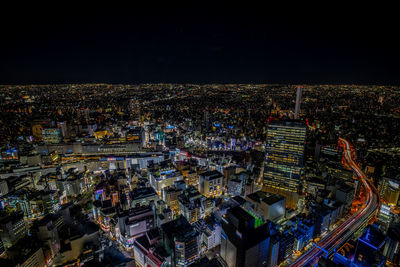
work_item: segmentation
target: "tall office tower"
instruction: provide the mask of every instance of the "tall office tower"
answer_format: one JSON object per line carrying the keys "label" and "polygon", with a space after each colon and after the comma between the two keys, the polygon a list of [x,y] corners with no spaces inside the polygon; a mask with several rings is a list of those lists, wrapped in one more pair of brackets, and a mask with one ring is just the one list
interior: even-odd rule
{"label": "tall office tower", "polygon": [[267,266],[269,249],[270,235],[270,231],[271,223],[260,224],[256,223],[256,219],[245,210],[239,206],[237,206],[228,210],[226,216],[222,221],[222,226],[223,232],[221,240],[221,256],[227,264],[227,266],[233,267],[256,266]]}
{"label": "tall office tower", "polygon": [[388,237],[385,245],[383,253],[387,260],[395,266],[400,266],[400,224],[396,224],[396,225],[391,226],[388,231],[387,236]]}
{"label": "tall office tower", "polygon": [[285,196],[287,200],[286,205],[295,208],[297,203],[299,185],[303,164],[306,136],[306,126],[298,122],[275,122],[268,125],[267,132],[266,159],[264,166],[264,190],[271,193],[277,193]]}
{"label": "tall office tower", "polygon": [[386,240],[386,236],[376,227],[374,225],[370,226],[367,226],[364,230],[361,236],[357,241],[354,259],[354,264],[360,267],[379,266],[383,266],[384,259],[382,254],[384,246]]}
{"label": "tall office tower", "polygon": [[295,114],[295,119],[299,119],[300,108],[301,104],[302,92],[303,87],[302,86],[298,86],[297,88],[296,97]]}
{"label": "tall office tower", "polygon": [[204,112],[204,123],[206,127],[207,129],[209,125],[209,112],[210,111],[206,110]]}

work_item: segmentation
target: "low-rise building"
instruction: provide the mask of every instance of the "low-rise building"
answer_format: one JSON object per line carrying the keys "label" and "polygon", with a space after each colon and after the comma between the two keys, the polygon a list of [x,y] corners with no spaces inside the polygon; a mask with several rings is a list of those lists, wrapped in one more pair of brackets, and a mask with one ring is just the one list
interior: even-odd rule
{"label": "low-rise building", "polygon": [[286,198],[278,194],[269,194],[261,191],[257,191],[257,192],[247,195],[246,198],[252,205],[251,205],[254,210],[262,216],[263,216],[265,220],[269,220],[273,222],[277,222],[285,217],[286,207]]}
{"label": "low-rise building", "polygon": [[129,194],[129,199],[130,207],[143,206],[147,206],[151,204],[151,203],[155,203],[159,198],[155,190],[151,187],[146,187],[142,188],[136,188],[132,190]]}
{"label": "low-rise building", "polygon": [[159,195],[161,194],[161,190],[166,187],[172,186],[177,181],[183,180],[183,176],[178,172],[174,170],[166,170],[160,172],[150,173],[149,177],[151,186],[154,188]]}
{"label": "low-rise building", "polygon": [[211,171],[208,171],[200,174],[199,177],[199,185],[200,193],[205,196],[208,197],[216,197],[220,196],[222,192],[223,182],[223,178],[224,176],[219,172],[215,170]]}
{"label": "low-rise building", "polygon": [[19,266],[23,267],[28,266],[46,266],[45,257],[41,245],[40,241],[36,238],[32,236],[27,236],[20,240],[14,245],[7,250],[7,253],[9,261],[5,261],[4,265],[0,259],[0,265],[3,266]]}
{"label": "low-rise building", "polygon": [[8,248],[15,244],[19,240],[25,236],[27,232],[26,225],[24,218],[24,214],[22,211],[18,211],[10,214],[11,215],[6,215],[0,218],[0,239],[2,240],[4,248]]}
{"label": "low-rise building", "polygon": [[182,189],[178,189],[172,186],[171,187],[167,187],[162,190],[162,199],[171,209],[175,214],[178,214],[179,210],[178,197],[183,191]]}
{"label": "low-rise building", "polygon": [[200,233],[200,247],[201,251],[203,254],[207,251],[221,244],[221,236],[222,230],[221,225],[217,223],[214,221],[212,221],[208,223],[204,222],[204,220],[199,220],[199,221],[193,224],[194,228]]}
{"label": "low-rise building", "polygon": [[193,223],[199,220],[202,216],[202,206],[201,199],[202,201],[202,196],[197,189],[192,186],[189,186],[183,193],[178,196],[179,209],[179,213],[185,217],[189,222],[189,223]]}
{"label": "low-rise building", "polygon": [[135,239],[135,241],[133,244],[134,255],[136,264],[143,267],[146,266],[152,267],[169,266],[171,265],[171,255],[167,253],[163,247],[158,245],[161,236],[160,235],[157,229],[152,229],[142,236]]}
{"label": "low-rise building", "polygon": [[128,247],[132,245],[134,241],[134,239],[145,234],[146,232],[155,227],[155,214],[153,208],[150,206],[140,206],[123,212],[117,215],[117,221],[116,232],[119,233],[119,238],[122,244]]}

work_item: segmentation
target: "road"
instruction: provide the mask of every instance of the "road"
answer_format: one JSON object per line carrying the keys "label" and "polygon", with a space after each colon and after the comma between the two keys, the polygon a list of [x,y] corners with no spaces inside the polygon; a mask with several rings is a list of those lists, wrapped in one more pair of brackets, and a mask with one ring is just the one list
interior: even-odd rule
{"label": "road", "polygon": [[377,211],[379,207],[379,200],[377,192],[375,188],[353,159],[349,142],[347,140],[340,138],[339,142],[343,145],[345,158],[350,167],[351,167],[361,181],[366,193],[366,198],[361,208],[338,227],[329,233],[323,238],[311,249],[302,255],[289,266],[316,266],[320,257],[331,253],[341,244],[346,241],[359,229],[367,224],[370,219]]}

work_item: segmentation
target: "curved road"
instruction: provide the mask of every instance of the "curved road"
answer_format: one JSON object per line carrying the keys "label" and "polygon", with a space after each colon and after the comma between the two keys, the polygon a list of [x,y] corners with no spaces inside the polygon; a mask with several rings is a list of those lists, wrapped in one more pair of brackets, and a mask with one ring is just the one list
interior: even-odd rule
{"label": "curved road", "polygon": [[316,266],[320,257],[322,256],[326,256],[326,253],[330,254],[341,244],[349,238],[358,230],[367,223],[379,207],[379,200],[376,189],[370,182],[366,176],[352,158],[350,145],[347,140],[340,138],[339,141],[343,145],[345,158],[350,167],[351,167],[361,181],[366,193],[366,197],[362,207],[348,219],[335,229],[329,233],[317,243],[318,244],[302,255],[289,266]]}

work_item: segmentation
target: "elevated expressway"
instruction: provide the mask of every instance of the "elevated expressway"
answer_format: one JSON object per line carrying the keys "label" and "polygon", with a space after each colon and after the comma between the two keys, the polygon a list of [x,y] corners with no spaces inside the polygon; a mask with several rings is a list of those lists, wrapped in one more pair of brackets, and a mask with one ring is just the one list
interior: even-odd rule
{"label": "elevated expressway", "polygon": [[342,244],[352,237],[353,234],[365,227],[378,210],[379,206],[379,196],[374,186],[353,159],[350,145],[347,140],[340,138],[339,142],[343,147],[345,160],[352,169],[362,183],[365,190],[365,200],[361,208],[339,226],[325,236],[315,245],[309,250],[296,259],[290,266],[298,267],[303,266],[316,266],[320,257],[329,255],[337,249]]}

